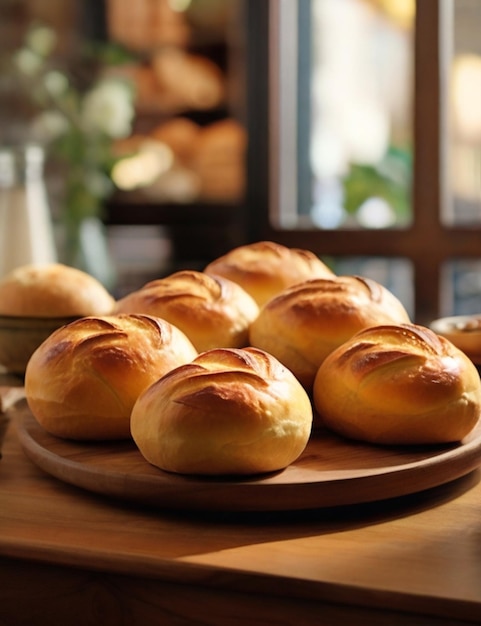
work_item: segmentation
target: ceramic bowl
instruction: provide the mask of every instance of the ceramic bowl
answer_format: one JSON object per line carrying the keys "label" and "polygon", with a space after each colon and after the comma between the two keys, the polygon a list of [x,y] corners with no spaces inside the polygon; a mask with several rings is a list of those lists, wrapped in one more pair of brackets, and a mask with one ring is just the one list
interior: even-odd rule
{"label": "ceramic bowl", "polygon": [[443,336],[449,340],[457,347],[463,351],[477,366],[481,366],[481,314],[477,315],[463,315],[440,318],[434,321],[430,324],[431,329],[438,334]]}
{"label": "ceramic bowl", "polygon": [[30,357],[39,345],[56,329],[78,318],[68,317],[39,318],[14,316],[0,316],[0,370],[2,366],[7,372],[18,375],[23,375]]}

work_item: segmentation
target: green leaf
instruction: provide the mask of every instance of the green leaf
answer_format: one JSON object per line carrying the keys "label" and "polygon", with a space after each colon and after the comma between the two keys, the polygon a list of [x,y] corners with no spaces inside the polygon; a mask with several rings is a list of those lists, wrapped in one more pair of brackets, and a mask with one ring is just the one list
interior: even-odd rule
{"label": "green leaf", "polygon": [[377,197],[384,199],[396,213],[399,222],[403,222],[409,217],[411,208],[410,196],[411,188],[411,156],[410,151],[396,147],[392,147],[381,162],[375,166],[370,165],[352,164],[349,173],[343,180],[344,192],[344,208],[350,214],[355,214],[362,204],[370,198]]}

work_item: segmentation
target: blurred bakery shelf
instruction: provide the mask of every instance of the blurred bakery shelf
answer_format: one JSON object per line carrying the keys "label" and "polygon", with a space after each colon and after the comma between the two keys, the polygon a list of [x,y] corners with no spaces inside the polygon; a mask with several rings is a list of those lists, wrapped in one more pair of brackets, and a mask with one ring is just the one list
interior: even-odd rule
{"label": "blurred bakery shelf", "polygon": [[189,260],[197,259],[201,262],[210,260],[234,246],[243,243],[242,235],[244,215],[243,206],[237,203],[227,204],[198,202],[189,204],[167,203],[160,203],[146,199],[141,193],[126,193],[114,197],[107,205],[104,219],[107,226],[133,226],[137,225],[148,226],[160,225],[172,238],[172,244],[175,258]]}
{"label": "blurred bakery shelf", "polygon": [[[107,203],[104,220],[118,249],[135,249],[134,232],[140,233],[137,248],[152,246],[152,233],[159,232],[159,248],[169,248],[165,260],[169,269],[201,267],[214,258],[245,241],[245,208],[248,137],[244,122],[246,93],[245,74],[244,26],[241,17],[245,0],[194,0],[188,1],[142,0],[132,3],[127,0],[105,0],[105,37],[133,52],[133,61],[106,71],[124,74],[133,82],[137,91],[136,116],[131,136],[117,143],[117,156],[125,156],[124,168],[113,177],[120,191]],[[148,180],[149,155],[157,164],[152,180]],[[151,259],[154,268],[156,251],[154,244]],[[165,167],[158,163],[164,157]],[[135,163],[139,155],[144,161]]]}
{"label": "blurred bakery shelf", "polygon": [[[30,23],[42,23],[52,26],[59,38],[55,61],[82,86],[97,76],[122,75],[130,79],[135,88],[135,116],[129,136],[118,140],[113,147],[121,169],[112,180],[118,191],[106,203],[103,217],[122,283],[133,283],[183,267],[201,267],[230,248],[246,242],[246,221],[251,213],[257,214],[249,192],[252,178],[262,178],[261,189],[267,177],[252,156],[266,132],[266,125],[252,99],[260,90],[248,88],[249,68],[262,66],[250,36],[257,40],[255,24],[247,24],[245,12],[251,0],[65,0],[35,3],[30,0],[6,0],[1,9],[4,51],[17,50]],[[48,162],[47,179],[52,211],[56,219],[63,209],[64,177],[63,163]],[[8,115],[16,114],[18,107],[11,106]],[[254,130],[249,129],[250,117],[254,117]],[[23,101],[16,95],[15,103]]]}
{"label": "blurred bakery shelf", "polygon": [[150,200],[140,193],[124,193],[115,197],[107,204],[104,219],[107,229],[110,250],[118,273],[117,295],[123,295],[154,279],[182,269],[202,270],[208,262],[232,248],[244,243],[244,229],[245,210],[241,204],[199,203],[180,204],[176,203],[160,203]]}

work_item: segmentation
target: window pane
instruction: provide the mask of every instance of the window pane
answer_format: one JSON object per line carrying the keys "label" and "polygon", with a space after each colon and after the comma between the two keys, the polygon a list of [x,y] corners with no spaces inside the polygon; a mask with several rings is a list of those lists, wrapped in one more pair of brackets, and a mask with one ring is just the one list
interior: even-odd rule
{"label": "window pane", "polygon": [[336,257],[327,261],[338,275],[359,275],[366,276],[385,286],[401,300],[412,319],[414,315],[413,272],[412,264],[407,259],[376,257]]}
{"label": "window pane", "polygon": [[[279,147],[279,191],[277,199],[278,213],[272,219],[283,228],[310,227],[317,228],[382,228],[405,227],[411,222],[412,128],[413,42],[414,1],[376,0],[280,0],[279,5]],[[292,26],[297,18],[299,27],[296,39]]]}
{"label": "window pane", "polygon": [[452,32],[452,54],[449,65],[450,75],[450,92],[448,118],[448,171],[450,175],[448,202],[443,215],[443,221],[448,224],[479,224],[481,220],[481,89],[481,41],[479,34],[481,23],[481,3],[477,0],[456,0],[452,5],[452,13],[447,32]]}
{"label": "window pane", "polygon": [[481,310],[481,261],[478,259],[461,259],[457,260],[452,260],[444,265],[442,274],[443,286],[442,292],[443,298],[441,309],[441,314],[446,316],[455,315],[467,315],[478,314]]}

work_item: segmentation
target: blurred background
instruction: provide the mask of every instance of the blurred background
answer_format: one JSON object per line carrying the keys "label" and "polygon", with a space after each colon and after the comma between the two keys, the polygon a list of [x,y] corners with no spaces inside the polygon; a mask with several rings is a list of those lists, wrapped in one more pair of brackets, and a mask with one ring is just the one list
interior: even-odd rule
{"label": "blurred background", "polygon": [[369,275],[396,292],[418,322],[442,315],[481,312],[480,224],[481,68],[481,4],[476,0],[239,0],[49,0],[0,0],[0,137],[3,147],[34,142],[45,149],[45,183],[60,256],[101,277],[118,296],[154,278],[184,267],[198,269],[236,245],[264,238],[314,250],[338,272]]}

